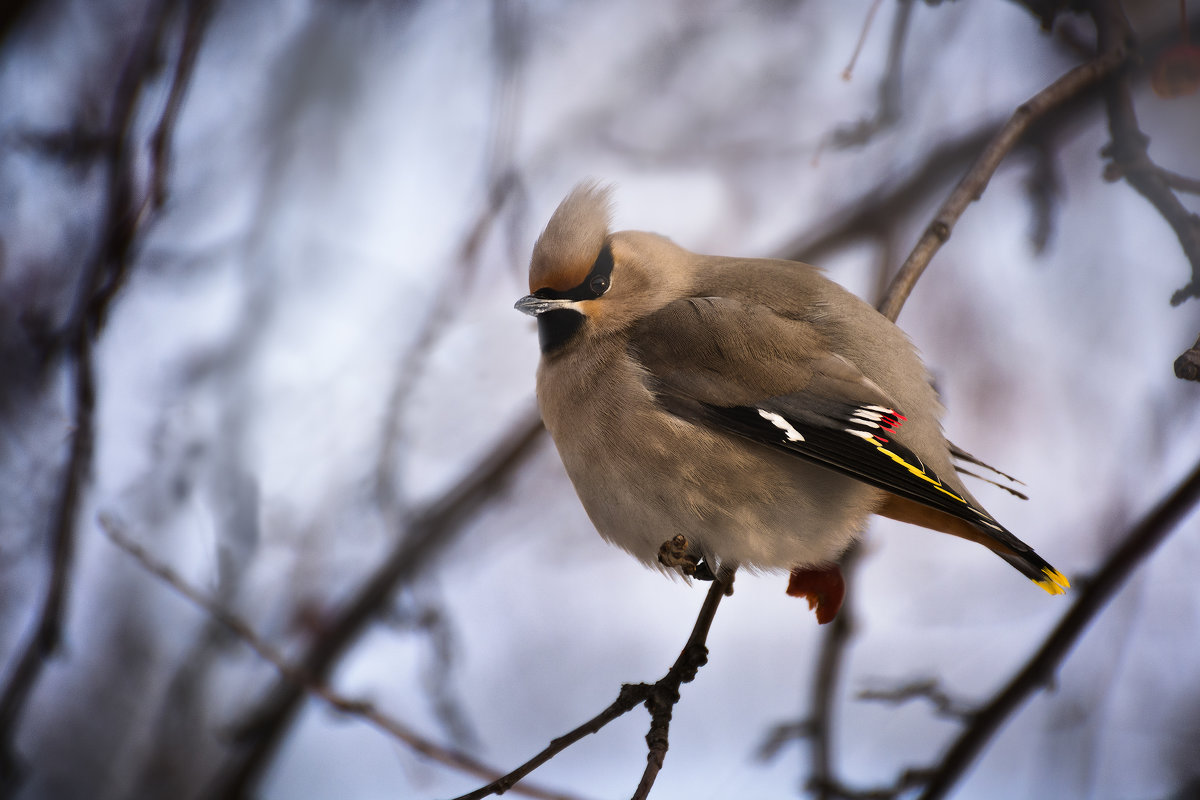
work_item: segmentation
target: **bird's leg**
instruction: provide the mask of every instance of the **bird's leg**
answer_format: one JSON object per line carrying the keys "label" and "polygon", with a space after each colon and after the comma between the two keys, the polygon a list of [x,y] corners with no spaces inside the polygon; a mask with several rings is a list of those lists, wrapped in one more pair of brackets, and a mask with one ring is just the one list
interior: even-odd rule
{"label": "bird's leg", "polygon": [[690,544],[684,535],[678,534],[671,539],[665,542],[659,547],[658,558],[659,563],[668,568],[676,568],[686,576],[710,582],[716,578],[709,565],[701,559],[699,555],[691,551]]}
{"label": "bird's leg", "polygon": [[833,620],[841,606],[845,595],[845,581],[837,563],[819,568],[797,567],[791,571],[787,592],[789,596],[807,598],[810,609],[815,609],[818,624],[827,624]]}

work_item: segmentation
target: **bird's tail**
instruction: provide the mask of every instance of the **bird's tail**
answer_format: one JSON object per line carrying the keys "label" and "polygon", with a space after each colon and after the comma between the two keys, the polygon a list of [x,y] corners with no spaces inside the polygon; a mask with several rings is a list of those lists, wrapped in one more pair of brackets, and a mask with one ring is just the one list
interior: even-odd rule
{"label": "bird's tail", "polygon": [[1019,551],[1010,548],[998,542],[994,545],[984,542],[999,556],[1048,593],[1052,595],[1063,594],[1070,586],[1068,579],[1044,559],[1031,549]]}
{"label": "bird's tail", "polygon": [[950,534],[981,544],[991,550],[1049,594],[1056,595],[1063,594],[1070,585],[1068,579],[1026,544],[996,522],[995,530],[982,528],[963,519],[895,495],[888,495],[884,503],[877,511],[879,515]]}

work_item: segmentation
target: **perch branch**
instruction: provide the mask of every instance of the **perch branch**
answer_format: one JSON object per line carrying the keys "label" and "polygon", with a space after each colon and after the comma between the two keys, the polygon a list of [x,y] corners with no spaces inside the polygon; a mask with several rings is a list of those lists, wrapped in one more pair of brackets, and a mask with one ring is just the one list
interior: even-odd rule
{"label": "perch branch", "polygon": [[644,703],[651,714],[651,726],[646,738],[648,745],[647,766],[632,800],[646,798],[661,768],[668,745],[667,736],[671,713],[678,700],[681,685],[694,679],[698,670],[707,660],[706,639],[721,599],[732,591],[733,569],[723,571],[709,588],[691,633],[678,658],[664,677],[654,684],[629,684],[622,686],[615,701],[601,713],[569,732],[551,741],[547,747],[508,774],[488,785],[454,800],[478,800],[496,794],[502,794],[525,776],[573,744],[595,732]]}

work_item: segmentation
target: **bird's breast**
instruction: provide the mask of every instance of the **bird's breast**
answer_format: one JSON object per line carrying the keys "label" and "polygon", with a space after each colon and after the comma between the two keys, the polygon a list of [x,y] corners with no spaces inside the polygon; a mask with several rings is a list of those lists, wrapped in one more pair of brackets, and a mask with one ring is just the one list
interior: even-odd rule
{"label": "bird's breast", "polygon": [[716,430],[688,422],[662,409],[645,385],[640,367],[621,353],[588,352],[586,360],[544,359],[538,376],[538,395],[543,417],[587,513],[601,534],[647,563],[655,564],[660,545],[681,533],[710,556],[765,569],[789,569],[797,565],[818,563],[838,556],[880,500],[879,492],[851,479]]}

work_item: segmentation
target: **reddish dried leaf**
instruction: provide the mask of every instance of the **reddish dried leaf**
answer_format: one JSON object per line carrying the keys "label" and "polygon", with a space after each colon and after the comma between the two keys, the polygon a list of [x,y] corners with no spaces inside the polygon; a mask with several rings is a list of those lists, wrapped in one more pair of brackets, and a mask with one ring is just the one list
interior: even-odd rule
{"label": "reddish dried leaf", "polygon": [[1163,53],[1154,65],[1151,81],[1152,88],[1159,97],[1170,99],[1196,93],[1200,88],[1200,47],[1185,43],[1174,46]]}

